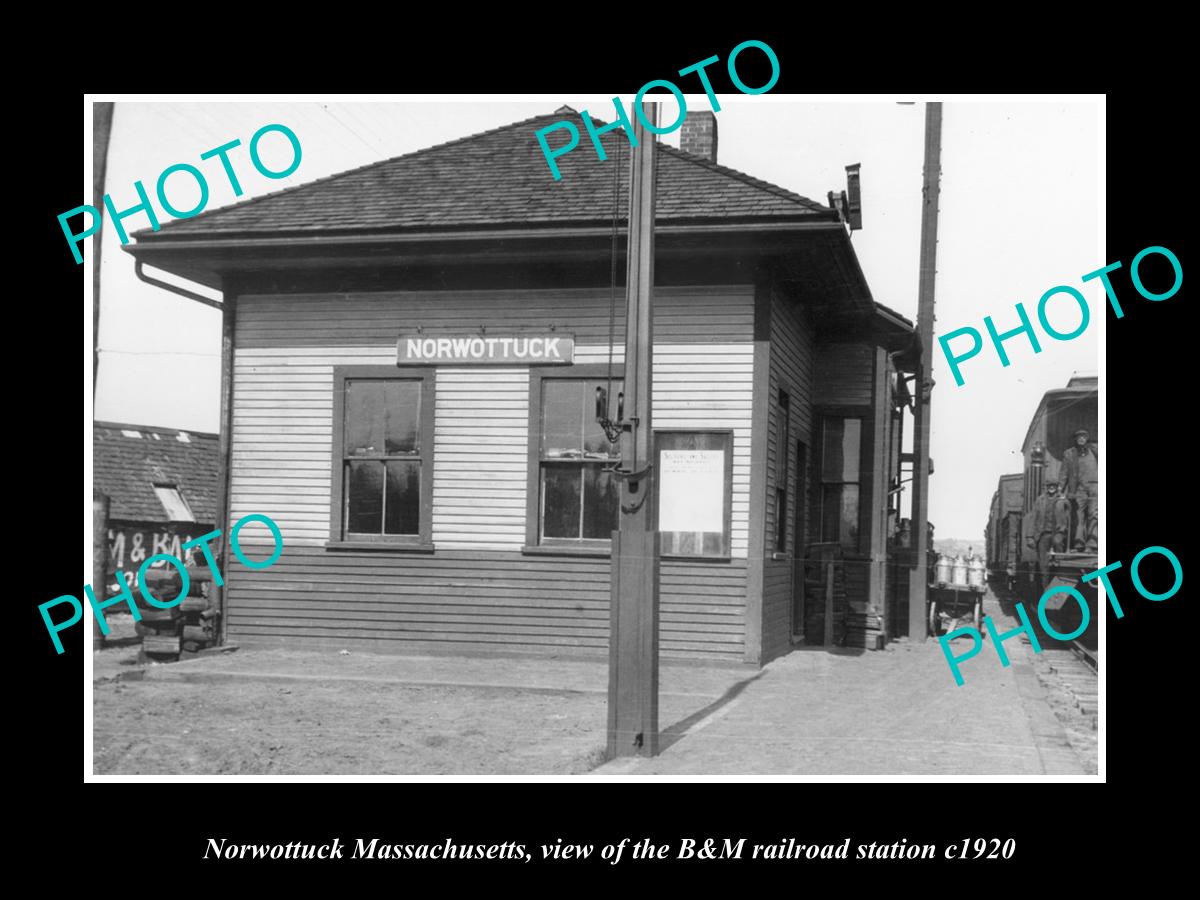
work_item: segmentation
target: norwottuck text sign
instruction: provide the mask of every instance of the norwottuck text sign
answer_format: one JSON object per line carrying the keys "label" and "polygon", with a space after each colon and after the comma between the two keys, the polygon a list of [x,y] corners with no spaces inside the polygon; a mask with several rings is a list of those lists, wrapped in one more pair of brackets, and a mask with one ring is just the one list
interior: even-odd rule
{"label": "norwottuck text sign", "polygon": [[400,335],[397,346],[397,365],[464,364],[573,364],[574,335],[552,333],[530,334],[502,334],[496,335],[473,333],[473,334],[429,337],[422,335]]}

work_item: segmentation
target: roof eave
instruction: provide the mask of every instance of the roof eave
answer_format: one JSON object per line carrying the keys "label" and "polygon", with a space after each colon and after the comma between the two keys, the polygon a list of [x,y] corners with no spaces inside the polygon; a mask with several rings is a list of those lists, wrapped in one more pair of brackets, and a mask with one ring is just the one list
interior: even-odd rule
{"label": "roof eave", "polygon": [[[565,261],[588,258],[610,250],[611,225],[581,225],[550,227],[499,228],[445,231],[255,236],[242,234],[184,238],[146,238],[122,247],[140,262],[218,290],[227,276],[287,265],[315,269],[328,266],[401,265],[474,261],[519,260],[524,255],[543,260],[556,258]],[[657,251],[665,255],[684,254],[702,247],[706,254],[772,253],[785,255],[799,236],[845,233],[840,223],[815,216],[791,221],[669,223],[656,226]]]}

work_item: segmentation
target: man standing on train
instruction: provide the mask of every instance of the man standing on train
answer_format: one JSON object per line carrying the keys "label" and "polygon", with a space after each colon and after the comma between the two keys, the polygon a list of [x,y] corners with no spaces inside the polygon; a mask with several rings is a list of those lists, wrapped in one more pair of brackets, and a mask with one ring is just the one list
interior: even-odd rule
{"label": "man standing on train", "polygon": [[1045,490],[1035,501],[1033,509],[1033,520],[1031,533],[1027,538],[1027,545],[1037,551],[1037,579],[1040,589],[1044,589],[1048,578],[1048,557],[1050,551],[1061,552],[1065,549],[1066,535],[1069,525],[1069,508],[1059,494],[1059,485],[1053,481],[1046,485]]}
{"label": "man standing on train", "polygon": [[1060,488],[1075,508],[1077,526],[1073,541],[1073,550],[1093,552],[1097,550],[1098,494],[1098,460],[1097,449],[1089,440],[1090,436],[1088,430],[1080,429],[1073,434],[1075,445],[1064,452],[1059,475]]}

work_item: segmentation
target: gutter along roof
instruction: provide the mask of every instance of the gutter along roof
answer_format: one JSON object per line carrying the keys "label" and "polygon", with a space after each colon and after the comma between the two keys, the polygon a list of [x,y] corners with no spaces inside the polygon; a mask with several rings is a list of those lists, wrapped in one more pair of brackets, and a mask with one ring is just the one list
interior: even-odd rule
{"label": "gutter along roof", "polygon": [[[239,275],[255,272],[461,264],[467,261],[583,261],[609,255],[615,177],[619,216],[628,216],[630,147],[622,132],[613,130],[600,137],[608,159],[599,161],[579,114],[567,108],[262,196],[134,233],[136,243],[123,247],[141,262],[220,290]],[[802,291],[863,317],[875,314],[872,298],[838,213],[818,202],[701,157],[657,143],[656,251],[664,257],[775,258],[785,279],[794,280]],[[563,179],[554,181],[534,132],[561,120],[573,121],[581,134],[578,147],[556,160]],[[549,137],[556,147],[566,136],[553,132]]]}

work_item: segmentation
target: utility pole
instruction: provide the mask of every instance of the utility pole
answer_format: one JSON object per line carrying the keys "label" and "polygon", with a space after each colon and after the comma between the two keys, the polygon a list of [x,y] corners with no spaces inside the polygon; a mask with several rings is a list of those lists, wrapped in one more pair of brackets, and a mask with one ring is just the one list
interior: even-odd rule
{"label": "utility pole", "polygon": [[[107,153],[110,139],[113,102],[93,102],[93,204],[98,216],[102,215]],[[92,245],[93,263],[93,397],[95,397],[99,361],[98,334],[100,315],[100,275],[102,228],[96,228]]]}
{"label": "utility pole", "polygon": [[[644,127],[640,116],[631,110],[636,144],[631,157],[630,213],[627,246],[627,308],[624,393],[630,400],[628,419],[619,415],[621,461],[619,530],[612,533],[609,694],[608,699],[608,758],[635,755],[652,756],[658,753],[658,587],[660,544],[653,507],[651,392],[652,388],[652,299],[654,278],[655,166],[655,136]],[[644,105],[650,125],[658,126],[658,104]]]}
{"label": "utility pole", "polygon": [[[93,165],[92,204],[99,216],[104,207],[103,200],[108,146],[110,139],[113,102],[93,102]],[[107,536],[110,498],[93,487],[93,584],[102,602],[107,596],[108,545]],[[92,249],[93,273],[93,401],[95,397],[98,374],[99,353],[98,338],[100,315],[100,276],[102,227],[96,229]],[[96,616],[91,614],[93,649],[104,648],[105,638]],[[87,439],[91,439],[93,430],[89,427]]]}
{"label": "utility pole", "polygon": [[[98,489],[93,488],[93,499],[92,584],[102,603],[107,598],[109,551],[107,536],[110,505],[110,498]],[[105,637],[99,625],[99,619],[94,613],[90,616],[92,624],[93,651],[105,647]]]}
{"label": "utility pole", "polygon": [[915,385],[912,510],[913,545],[916,557],[909,581],[909,639],[922,642],[926,639],[927,563],[929,540],[927,527],[929,460],[932,345],[934,321],[938,207],[941,169],[940,165],[942,104],[935,102],[926,104],[925,153],[917,327],[920,349]]}

